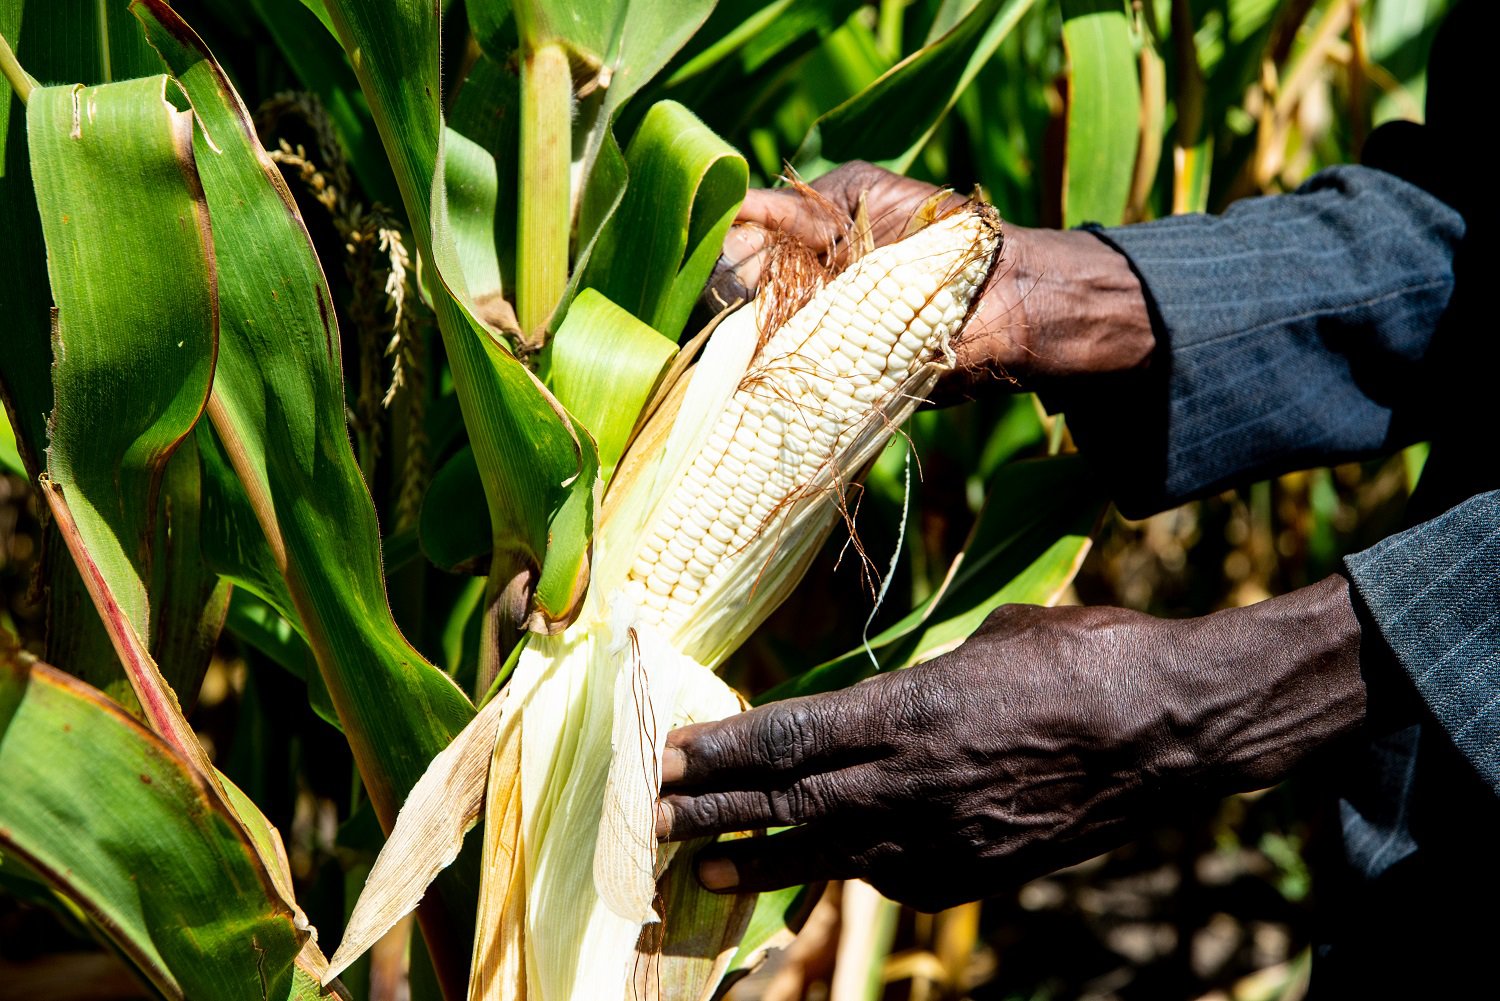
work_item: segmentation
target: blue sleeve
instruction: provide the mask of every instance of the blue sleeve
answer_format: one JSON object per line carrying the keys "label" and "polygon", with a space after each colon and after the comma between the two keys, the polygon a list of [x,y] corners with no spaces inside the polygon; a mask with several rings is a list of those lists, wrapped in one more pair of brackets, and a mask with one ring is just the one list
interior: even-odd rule
{"label": "blue sleeve", "polygon": [[1364,611],[1404,674],[1408,677],[1433,717],[1490,788],[1500,794],[1500,492],[1480,493],[1429,521],[1392,536],[1345,560],[1346,571]]}
{"label": "blue sleeve", "polygon": [[1080,449],[1101,472],[1122,511],[1137,518],[1225,488],[1299,468],[1326,465],[1375,454],[1427,437],[1423,423],[1435,409],[1421,404],[1432,390],[1423,362],[1454,289],[1454,256],[1466,229],[1460,214],[1419,188],[1380,170],[1346,165],[1321,172],[1294,194],[1242,200],[1220,216],[1191,215],[1094,232],[1128,257],[1143,283],[1159,344],[1148,372],[1046,396],[1050,408],[1064,410]]}

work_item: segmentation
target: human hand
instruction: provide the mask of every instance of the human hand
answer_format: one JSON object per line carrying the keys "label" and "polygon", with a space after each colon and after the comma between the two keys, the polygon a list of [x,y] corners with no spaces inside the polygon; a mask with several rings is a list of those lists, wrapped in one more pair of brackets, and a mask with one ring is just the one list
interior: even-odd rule
{"label": "human hand", "polygon": [[[954,342],[956,366],[940,385],[936,396],[943,401],[965,397],[987,385],[1036,389],[1078,377],[1128,371],[1146,366],[1155,345],[1142,287],[1126,259],[1089,232],[1022,228],[1006,224],[1001,259],[965,329]],[[833,264],[843,263],[862,196],[876,247],[900,239],[912,215],[943,190],[861,161],[852,160],[803,187],[749,190],[704,296],[713,309],[751,298],[763,275],[775,230],[795,238]],[[939,207],[963,202],[963,196],[951,195]]]}
{"label": "human hand", "polygon": [[1334,578],[1258,605],[1187,620],[1163,620],[1116,608],[1006,606],[997,610],[964,646],[931,662],[868,680],[843,691],[774,703],[725,720],[680,728],[667,737],[657,835],[672,839],[796,824],[784,834],[714,843],[699,856],[699,879],[711,890],[759,891],[831,878],[862,878],[893,899],[930,911],[986,896],[1122,843],[1161,806],[1189,795],[1217,795],[1274,784],[1314,749],[1356,728],[1364,715],[1365,691],[1359,668],[1359,627],[1344,578]]}

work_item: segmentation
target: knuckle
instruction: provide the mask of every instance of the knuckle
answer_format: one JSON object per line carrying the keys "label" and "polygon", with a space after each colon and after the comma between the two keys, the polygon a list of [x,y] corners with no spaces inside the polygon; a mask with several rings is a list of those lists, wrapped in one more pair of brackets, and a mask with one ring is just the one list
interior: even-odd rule
{"label": "knuckle", "polygon": [[668,839],[676,840],[695,831],[698,827],[697,807],[692,797],[673,795],[661,797],[660,803],[662,810],[669,822]]}
{"label": "knuckle", "polygon": [[709,792],[709,794],[697,795],[691,801],[691,823],[694,833],[707,834],[716,834],[744,827],[736,818],[735,804],[728,794],[721,792]]}
{"label": "knuckle", "polygon": [[727,811],[722,795],[712,793],[688,797],[672,797],[666,800],[671,809],[672,823],[672,835],[675,839],[719,830],[723,825]]}
{"label": "knuckle", "polygon": [[807,759],[818,743],[820,728],[817,709],[808,700],[795,700],[785,703],[773,704],[757,731],[758,751],[764,763],[777,770],[793,770]]}
{"label": "knuckle", "polygon": [[792,825],[805,823],[823,816],[827,813],[828,797],[821,783],[810,777],[791,784],[782,789],[773,791],[771,795],[771,814],[779,824]]}
{"label": "knuckle", "polygon": [[711,829],[719,825],[725,812],[721,796],[716,793],[694,798],[693,820],[698,828]]}

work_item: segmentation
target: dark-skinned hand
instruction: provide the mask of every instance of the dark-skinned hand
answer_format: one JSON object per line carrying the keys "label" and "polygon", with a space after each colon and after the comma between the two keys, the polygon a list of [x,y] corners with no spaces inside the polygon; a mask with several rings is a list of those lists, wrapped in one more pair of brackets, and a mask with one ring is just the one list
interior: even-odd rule
{"label": "dark-skinned hand", "polygon": [[[967,327],[954,344],[958,364],[937,390],[938,402],[953,402],[990,389],[1041,389],[1076,376],[1113,374],[1143,368],[1156,345],[1140,284],[1126,258],[1089,232],[1034,229],[1004,224],[1002,256]],[[853,221],[862,195],[876,246],[899,240],[913,214],[941,190],[858,160],[836,168],[811,183],[811,195],[793,187],[749,190],[704,297],[711,312],[735,300],[748,300],[758,285],[775,230],[792,236],[836,264],[846,255]],[[961,203],[963,194],[950,196],[951,204]]]}
{"label": "dark-skinned hand", "polygon": [[790,825],[782,834],[714,843],[698,856],[699,878],[708,889],[756,891],[833,878],[862,878],[893,899],[930,911],[989,895],[1126,841],[1159,810],[1188,797],[1220,795],[1274,784],[1312,751],[1359,727],[1366,706],[1359,664],[1359,627],[1345,579],[1337,576],[1279,598],[1190,620],[1164,620],[1115,608],[1004,606],[962,647],[928,663],[868,680],[846,690],[771,704],[721,721],[680,728],[668,736],[657,834],[673,840]]}

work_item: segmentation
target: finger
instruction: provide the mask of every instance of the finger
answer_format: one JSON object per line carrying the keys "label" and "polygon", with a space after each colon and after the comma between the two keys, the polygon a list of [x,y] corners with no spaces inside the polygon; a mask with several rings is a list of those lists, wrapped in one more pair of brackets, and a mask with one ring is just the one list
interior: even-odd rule
{"label": "finger", "polygon": [[[811,187],[852,218],[863,197],[871,228],[871,235],[877,247],[901,238],[914,212],[941,190],[936,186],[891,172],[862,161],[851,161],[813,181]],[[954,193],[938,206],[939,213],[964,204],[967,199]]]}
{"label": "finger", "polygon": [[752,189],[748,191],[736,218],[736,223],[751,223],[768,230],[778,230],[792,237],[816,251],[823,251],[833,246],[844,233],[847,218],[841,218],[837,207],[830,203],[820,202],[794,188]]}
{"label": "finger", "polygon": [[774,827],[794,826],[814,821],[842,818],[868,804],[869,797],[862,794],[867,777],[859,769],[832,773],[814,773],[782,787],[668,794],[659,799],[655,831],[659,839],[675,841],[718,834]]}
{"label": "finger", "polygon": [[845,829],[811,827],[800,828],[766,837],[738,839],[714,844],[700,853],[696,862],[700,883],[712,892],[762,892],[826,880],[858,878],[864,875],[869,865],[869,848]]}
{"label": "finger", "polygon": [[769,250],[770,240],[769,231],[759,225],[741,224],[732,227],[726,235],[720,260],[722,265],[729,269],[744,289],[743,297],[747,299],[759,285]]}
{"label": "finger", "polygon": [[721,255],[709,277],[699,301],[705,312],[702,322],[706,322],[728,307],[749,302],[753,295],[760,276],[758,261],[752,261],[748,267],[742,263],[738,268],[733,259],[726,253]]}
{"label": "finger", "polygon": [[847,742],[857,728],[853,725],[860,714],[859,703],[842,698],[842,692],[777,701],[722,720],[691,725],[669,732],[662,760],[663,787],[728,788],[763,788],[784,783],[786,774],[799,772],[818,761],[833,757],[853,746]]}

